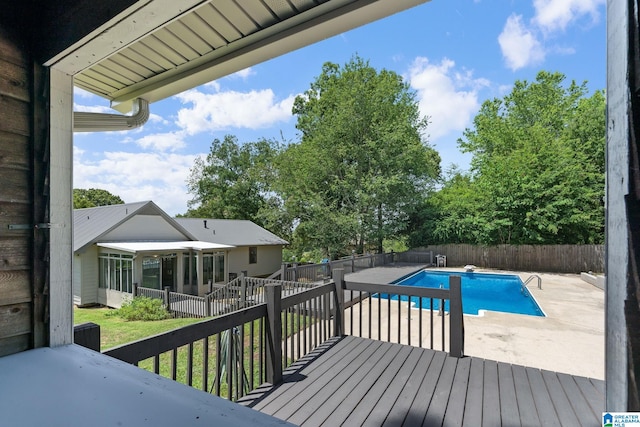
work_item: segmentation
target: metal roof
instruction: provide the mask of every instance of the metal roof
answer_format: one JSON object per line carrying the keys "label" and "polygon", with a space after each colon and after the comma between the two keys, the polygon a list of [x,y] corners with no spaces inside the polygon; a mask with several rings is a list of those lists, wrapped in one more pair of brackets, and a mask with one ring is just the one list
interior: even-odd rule
{"label": "metal roof", "polygon": [[73,233],[73,242],[74,252],[80,250],[86,246],[95,242],[108,233],[116,228],[135,215],[157,215],[162,217],[184,235],[186,239],[191,239],[196,240],[191,234],[178,224],[152,201],[146,201],[142,202],[130,203],[87,208],[74,210]]}
{"label": "metal roof", "polygon": [[139,98],[152,102],[165,98],[291,51],[425,2],[429,0],[152,0],[139,3],[118,19],[112,21],[48,63],[75,77],[75,85],[110,100],[113,107],[122,112],[130,112],[132,100]]}
{"label": "metal roof", "polygon": [[198,240],[237,246],[285,245],[289,243],[267,230],[248,220],[210,219],[182,218],[175,218],[176,222],[182,226]]}

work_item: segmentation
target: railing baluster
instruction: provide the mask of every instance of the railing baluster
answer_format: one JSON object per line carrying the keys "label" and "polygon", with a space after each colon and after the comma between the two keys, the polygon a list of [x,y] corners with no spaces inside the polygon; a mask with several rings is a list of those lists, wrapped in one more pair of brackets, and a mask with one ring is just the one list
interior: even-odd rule
{"label": "railing baluster", "polygon": [[255,344],[255,321],[251,321],[250,326],[249,335],[249,353],[248,355],[249,359],[250,381],[250,385],[251,389],[255,388],[257,384],[255,382],[254,364]]}
{"label": "railing baluster", "polygon": [[264,327],[264,318],[259,318],[259,354],[258,358],[259,366],[259,384],[266,382],[266,374],[265,365],[264,361],[266,356],[263,350],[265,347],[265,342],[264,338],[265,334]]}
{"label": "railing baluster", "polygon": [[221,380],[222,382],[221,373],[221,332],[216,335],[216,370],[215,383],[216,395],[219,396],[221,395]]}
{"label": "railing baluster", "polygon": [[408,344],[410,347],[411,343],[411,305],[412,307],[411,299],[411,295],[409,295],[408,298],[407,320],[407,328]]}
{"label": "railing baluster", "polygon": [[171,378],[175,381],[177,377],[177,367],[178,353],[178,349],[175,347],[172,351],[171,375]]}
{"label": "railing baluster", "polygon": [[208,375],[209,353],[209,337],[205,337],[202,341],[202,390],[207,392],[208,388]]}
{"label": "railing baluster", "polygon": [[421,296],[419,299],[419,347],[421,348],[423,347],[422,343],[423,325],[423,311],[422,313],[423,307],[423,299]]}
{"label": "railing baluster", "polygon": [[372,320],[372,303],[371,298],[372,300],[371,294],[368,294],[368,322],[369,328],[367,338],[372,338],[372,332],[371,328]]}
{"label": "railing baluster", "polygon": [[398,314],[397,319],[398,317],[397,333],[398,331],[397,338],[399,344],[401,340],[401,295],[398,294]]}
{"label": "railing baluster", "polygon": [[387,294],[387,317],[386,315],[387,323],[387,333],[388,331],[387,337],[387,341],[391,343],[391,294]]}
{"label": "railing baluster", "polygon": [[232,401],[233,391],[233,354],[232,350],[233,344],[233,329],[229,329],[227,333],[227,340],[226,347],[227,345],[226,366],[226,378],[228,390],[228,399]]}
{"label": "railing baluster", "polygon": [[160,374],[160,355],[156,355],[155,357],[154,355],[154,373],[159,374]]}
{"label": "railing baluster", "polygon": [[434,347],[434,329],[433,308],[433,298],[430,298],[430,348],[433,349]]}
{"label": "railing baluster", "polygon": [[193,382],[193,353],[194,347],[193,342],[192,342],[188,344],[187,352],[186,371],[187,378],[186,378],[188,386],[192,386]]}
{"label": "railing baluster", "polygon": [[380,293],[378,296],[378,340],[381,340],[381,312],[381,304],[382,296]]}

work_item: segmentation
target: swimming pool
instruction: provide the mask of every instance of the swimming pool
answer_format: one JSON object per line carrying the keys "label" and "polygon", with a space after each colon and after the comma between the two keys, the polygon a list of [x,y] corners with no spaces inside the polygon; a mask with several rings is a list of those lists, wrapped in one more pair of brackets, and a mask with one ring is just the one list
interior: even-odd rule
{"label": "swimming pool", "polygon": [[[463,312],[467,314],[479,315],[479,310],[486,310],[537,316],[546,316],[526,287],[523,288],[522,282],[519,277],[515,275],[467,272],[448,272],[423,270],[398,282],[398,285],[449,289],[449,276],[456,275],[461,276],[461,285]],[[429,299],[423,298],[422,308],[429,308]],[[418,307],[419,297],[412,297],[411,302]],[[434,309],[439,309],[440,300],[434,300]],[[448,310],[448,301],[445,301],[445,310]],[[403,296],[402,299],[406,301],[409,297]]]}

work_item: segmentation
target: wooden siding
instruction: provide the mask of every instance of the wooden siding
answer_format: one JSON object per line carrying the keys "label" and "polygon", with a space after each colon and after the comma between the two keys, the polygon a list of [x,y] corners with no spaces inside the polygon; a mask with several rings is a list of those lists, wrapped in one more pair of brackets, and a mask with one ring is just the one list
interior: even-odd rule
{"label": "wooden siding", "polygon": [[0,278],[0,352],[0,356],[15,353],[43,343],[43,337],[34,335],[34,328],[39,328],[43,324],[41,305],[34,311],[33,269],[39,262],[34,256],[34,237],[38,232],[33,230],[34,214],[33,179],[38,177],[34,164],[34,156],[39,154],[33,144],[33,131],[36,118],[33,113],[37,104],[32,98],[33,70],[27,53],[21,45],[19,38],[9,32],[6,27],[0,27],[0,183]]}
{"label": "wooden siding", "polygon": [[485,268],[492,268],[508,270],[565,273],[576,273],[592,271],[597,272],[604,272],[604,245],[512,245],[480,246],[465,244],[449,244],[447,245],[430,245],[414,250],[419,251],[433,251],[434,255],[438,254],[447,255],[447,266],[462,266],[470,264]]}
{"label": "wooden siding", "polygon": [[285,371],[282,383],[275,387],[265,384],[238,402],[275,417],[303,426],[521,426],[559,425],[568,426],[599,426],[604,405],[604,381],[470,357],[460,358],[449,357],[443,352],[353,337],[333,338]]}

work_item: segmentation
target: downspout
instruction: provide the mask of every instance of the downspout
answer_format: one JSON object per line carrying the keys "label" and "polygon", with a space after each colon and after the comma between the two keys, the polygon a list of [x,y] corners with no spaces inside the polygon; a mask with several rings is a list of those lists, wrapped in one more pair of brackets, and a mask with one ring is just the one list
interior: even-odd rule
{"label": "downspout", "polygon": [[141,98],[136,98],[133,102],[132,115],[126,115],[102,113],[82,112],[73,112],[73,132],[90,132],[119,131],[135,129],[145,124],[149,118],[150,114],[148,101]]}

